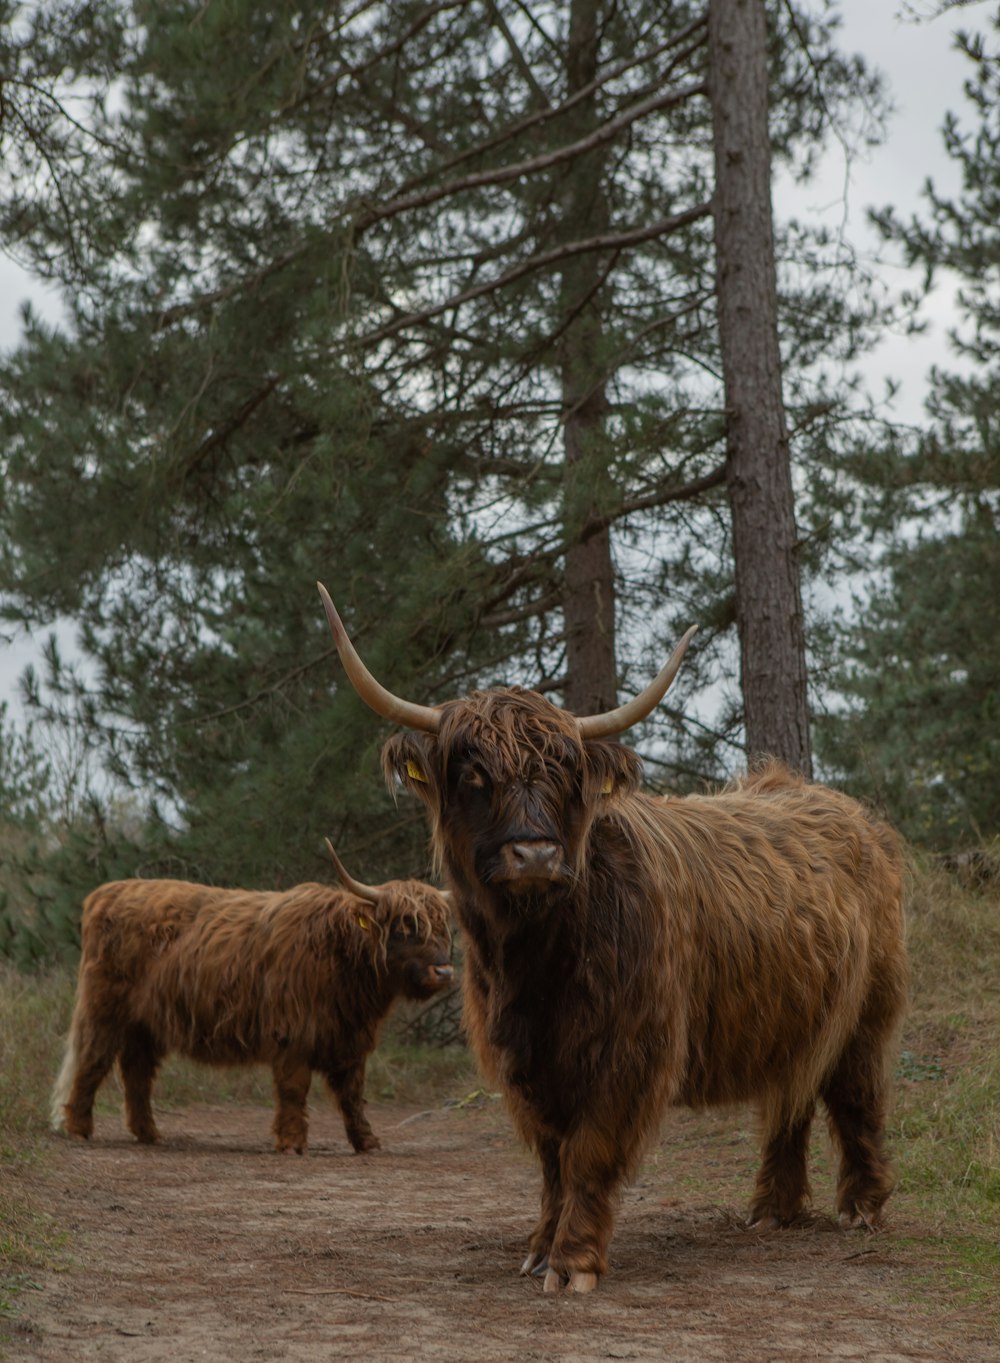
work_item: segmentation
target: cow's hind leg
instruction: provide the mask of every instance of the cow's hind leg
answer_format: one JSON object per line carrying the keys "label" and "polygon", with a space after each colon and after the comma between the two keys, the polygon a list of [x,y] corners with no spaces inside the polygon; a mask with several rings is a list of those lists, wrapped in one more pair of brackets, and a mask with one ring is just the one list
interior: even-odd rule
{"label": "cow's hind leg", "polygon": [[542,1169],[541,1215],[529,1239],[528,1254],[521,1267],[521,1274],[540,1276],[548,1270],[550,1253],[562,1211],[562,1191],[560,1165],[559,1142],[553,1138],[543,1137],[536,1142]]}
{"label": "cow's hind leg", "polygon": [[800,1214],[810,1197],[807,1169],[807,1151],[813,1111],[793,1115],[781,1105],[765,1108],[762,1158],[756,1179],[748,1224],[764,1230],[790,1224]]}
{"label": "cow's hind leg", "polygon": [[886,1117],[886,1090],[885,1065],[882,1039],[861,1032],[847,1048],[821,1091],[827,1110],[831,1133],[841,1152],[836,1200],[841,1222],[854,1226],[878,1227],[883,1205],[894,1187],[894,1175],[883,1146]]}
{"label": "cow's hind leg", "polygon": [[365,1062],[364,1058],[358,1063],[330,1070],[326,1077],[341,1110],[348,1139],[355,1151],[361,1153],[379,1149],[381,1144],[366,1117],[364,1095]]}
{"label": "cow's hind leg", "polygon": [[154,1143],[160,1138],[152,1113],[151,1096],[153,1083],[162,1055],[156,1047],[152,1033],[144,1024],[136,1023],[127,1027],[118,1063],[124,1089],[127,1127],[137,1140],[143,1143]]}
{"label": "cow's hind leg", "polygon": [[75,1039],[74,1069],[67,1100],[63,1108],[63,1118],[66,1132],[73,1137],[89,1139],[93,1131],[93,1107],[97,1090],[113,1066],[118,1046],[116,1033],[82,1025]]}
{"label": "cow's hind leg", "polygon": [[276,1150],[282,1152],[293,1150],[299,1154],[303,1153],[307,1144],[308,1122],[306,1102],[312,1076],[310,1067],[300,1057],[283,1055],[273,1061],[272,1067],[276,1109],[273,1128]]}

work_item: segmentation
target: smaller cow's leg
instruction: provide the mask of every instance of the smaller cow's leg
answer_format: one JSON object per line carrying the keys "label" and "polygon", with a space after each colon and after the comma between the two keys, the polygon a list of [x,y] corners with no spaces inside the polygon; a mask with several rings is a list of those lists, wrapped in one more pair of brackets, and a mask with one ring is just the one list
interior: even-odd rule
{"label": "smaller cow's leg", "polygon": [[312,1075],[310,1067],[300,1057],[283,1054],[272,1062],[273,1081],[276,1105],[276,1112],[272,1128],[277,1152],[292,1150],[301,1155],[306,1148],[308,1128],[307,1097]]}
{"label": "smaller cow's leg", "polygon": [[528,1254],[521,1267],[521,1274],[538,1276],[545,1273],[549,1266],[549,1257],[562,1211],[562,1191],[559,1150],[559,1141],[544,1136],[537,1141],[537,1148],[542,1168],[541,1215],[529,1239]]}
{"label": "smaller cow's leg", "polygon": [[93,1107],[97,1090],[113,1066],[118,1046],[116,1032],[82,1025],[74,1040],[76,1051],[72,1081],[67,1101],[63,1109],[65,1130],[71,1136],[88,1140],[93,1133]]}
{"label": "smaller cow's leg", "polygon": [[883,1147],[886,1112],[886,1088],[881,1046],[869,1040],[866,1045],[859,1041],[847,1050],[822,1090],[831,1132],[841,1151],[836,1202],[841,1221],[848,1225],[873,1229],[879,1226],[883,1205],[894,1187],[894,1174]]}
{"label": "smaller cow's leg", "polygon": [[807,1151],[814,1110],[793,1116],[780,1106],[767,1112],[764,1121],[764,1134],[761,1165],[758,1170],[749,1216],[749,1224],[760,1229],[771,1229],[790,1224],[802,1211],[810,1197],[807,1167]]}
{"label": "smaller cow's leg", "polygon": [[160,1138],[152,1113],[151,1096],[153,1083],[162,1055],[157,1049],[151,1032],[143,1024],[133,1024],[127,1028],[118,1062],[125,1094],[126,1123],[129,1130],[141,1143],[154,1143]]}
{"label": "smaller cow's leg", "polygon": [[361,1153],[379,1149],[380,1142],[367,1119],[364,1100],[365,1060],[327,1072],[327,1079],[341,1110],[348,1140],[356,1152]]}

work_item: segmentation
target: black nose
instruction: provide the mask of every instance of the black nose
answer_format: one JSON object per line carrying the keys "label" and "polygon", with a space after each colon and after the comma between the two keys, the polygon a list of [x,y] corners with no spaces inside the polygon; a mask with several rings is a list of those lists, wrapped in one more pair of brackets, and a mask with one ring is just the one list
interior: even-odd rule
{"label": "black nose", "polygon": [[560,856],[560,849],[556,843],[538,840],[513,843],[511,850],[514,864],[522,874],[550,876],[557,867]]}

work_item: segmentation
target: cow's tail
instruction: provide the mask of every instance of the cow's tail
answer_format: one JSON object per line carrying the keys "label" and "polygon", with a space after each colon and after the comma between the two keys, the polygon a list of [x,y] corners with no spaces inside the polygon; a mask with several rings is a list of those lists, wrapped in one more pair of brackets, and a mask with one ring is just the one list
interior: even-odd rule
{"label": "cow's tail", "polygon": [[76,1072],[78,1055],[78,1040],[81,1018],[81,1011],[79,1000],[75,1008],[66,1044],[62,1063],[52,1091],[50,1106],[50,1119],[52,1129],[57,1132],[63,1129],[65,1115],[64,1110],[69,1098]]}

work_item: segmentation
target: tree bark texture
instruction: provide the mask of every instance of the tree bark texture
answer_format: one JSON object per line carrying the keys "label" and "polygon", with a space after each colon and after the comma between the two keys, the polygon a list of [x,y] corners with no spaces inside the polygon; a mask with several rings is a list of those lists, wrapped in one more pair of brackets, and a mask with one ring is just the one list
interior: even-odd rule
{"label": "tree bark texture", "polygon": [[[569,710],[580,715],[607,710],[617,704],[614,579],[609,530],[606,525],[577,540],[582,527],[604,513],[612,489],[600,451],[607,405],[602,369],[602,256],[595,252],[567,261],[561,272],[561,313],[565,320],[560,354],[565,462],[564,519],[570,546],[566,554],[563,602],[567,663],[565,703]],[[600,148],[573,159],[562,182],[562,228],[567,239],[608,230],[609,212],[604,187],[606,149]],[[567,97],[591,83],[597,72],[601,0],[572,0],[566,64]],[[581,102],[573,112],[573,127],[562,128],[564,135],[584,136],[598,124],[596,95]]]}
{"label": "tree bark texture", "polygon": [[709,56],[716,180],[714,206],[717,299],[726,409],[727,483],[731,512],[747,750],[750,759],[769,753],[810,776],[811,762],[804,630],[788,434],[783,403],[771,200],[766,13],[763,0],[709,0]]}

